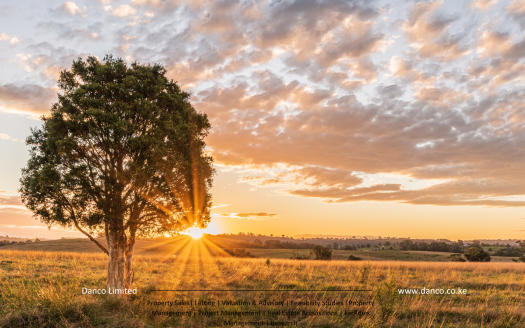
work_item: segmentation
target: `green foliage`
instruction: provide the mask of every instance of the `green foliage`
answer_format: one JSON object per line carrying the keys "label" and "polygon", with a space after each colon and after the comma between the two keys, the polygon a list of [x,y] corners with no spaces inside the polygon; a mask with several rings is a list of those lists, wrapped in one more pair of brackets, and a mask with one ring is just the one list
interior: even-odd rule
{"label": "green foliage", "polygon": [[459,240],[458,242],[452,243],[441,242],[433,241],[431,243],[419,242],[414,242],[411,240],[404,240],[399,243],[399,250],[426,251],[444,252],[463,253],[463,241]]}
{"label": "green foliage", "polygon": [[318,260],[331,260],[332,256],[332,249],[328,248],[330,247],[325,247],[321,245],[315,245],[312,250],[315,255],[317,261]]}
{"label": "green foliage", "polygon": [[453,262],[466,262],[465,258],[464,260],[462,254],[456,253],[457,254],[452,254],[449,256],[449,260]]}
{"label": "green foliage", "polygon": [[205,226],[210,219],[211,197],[209,191],[213,177],[212,159],[204,155],[204,139],[210,127],[206,115],[197,112],[189,102],[190,94],[181,90],[175,82],[165,77],[166,70],[160,64],[146,65],[134,63],[129,66],[122,60],[108,56],[101,62],[95,57],[74,61],[71,71],[62,71],[58,82],[61,92],[49,115],[42,116],[43,126],[32,130],[26,142],[30,147],[30,158],[22,173],[20,192],[26,205],[36,217],[50,226],[54,224],[93,231],[102,231],[106,224],[120,230],[127,228],[142,235],[174,234],[193,225]]}
{"label": "green foliage", "polygon": [[521,261],[521,262],[525,262],[525,240],[521,240],[523,241],[517,241],[517,242],[520,246],[520,250],[522,253],[522,254],[517,261],[513,259],[514,262]]}
{"label": "green foliage", "polygon": [[466,249],[465,254],[464,254],[466,259],[471,262],[488,262],[492,259],[491,258],[489,253],[484,251],[481,247],[479,247],[473,246]]}
{"label": "green foliage", "polygon": [[362,258],[352,255],[350,255],[348,259],[348,260],[353,261],[361,261],[362,259]]}

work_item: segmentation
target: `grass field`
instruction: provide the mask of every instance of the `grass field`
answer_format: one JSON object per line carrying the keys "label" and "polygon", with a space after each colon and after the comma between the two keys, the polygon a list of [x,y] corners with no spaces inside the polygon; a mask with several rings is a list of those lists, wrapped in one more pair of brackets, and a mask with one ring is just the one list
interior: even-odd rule
{"label": "grass field", "polygon": [[[332,256],[334,260],[347,260],[350,255],[353,255],[368,261],[404,261],[445,262],[449,261],[448,256],[453,253],[421,251],[405,251],[395,250],[371,251],[366,249],[356,251],[338,250],[333,250]],[[0,247],[0,250],[43,251],[61,252],[66,251],[71,252],[94,253],[100,253],[101,251],[95,244],[85,237],[84,239],[66,239],[46,241],[35,243],[29,243],[17,244]],[[135,254],[140,255],[180,255],[184,249],[177,246],[188,241],[188,237],[183,236],[171,242],[159,242],[147,240],[137,240],[135,248]],[[246,248],[250,253],[260,258],[290,259],[293,256],[309,257],[310,250],[302,249],[297,250],[285,249],[256,249]],[[220,249],[216,249],[216,245],[208,244],[207,250],[209,255],[216,255],[224,253]],[[512,262],[513,258],[492,256],[492,262]],[[100,243],[106,246],[106,239],[97,239]]]}
{"label": "grass field", "polygon": [[[421,262],[386,261],[388,252],[369,252],[376,256],[385,254],[381,261],[314,261],[286,260],[287,250],[256,250],[262,258],[246,259],[210,256],[210,250],[197,243],[191,243],[167,253],[161,252],[150,255],[148,250],[160,246],[143,243],[141,254],[135,257],[134,268],[135,273],[134,284],[139,293],[116,301],[104,295],[82,295],[82,288],[105,288],[107,258],[104,254],[89,253],[84,246],[82,253],[0,249],[0,327],[224,327],[226,323],[262,320],[282,322],[296,322],[299,327],[525,327],[525,265],[517,263],[485,263]],[[193,305],[175,306],[153,306],[148,301],[198,300],[202,301],[237,300],[250,303],[228,306]],[[397,288],[424,288],[441,289],[459,288],[468,290],[466,295],[399,295]],[[345,306],[308,306],[291,304],[291,301],[343,301]],[[262,316],[215,315],[216,311],[260,311],[264,311]],[[241,292],[228,291],[206,292],[153,292],[164,289],[249,290]],[[172,312],[194,311],[195,316],[174,316],[153,315],[153,311]],[[301,310],[338,312],[330,315],[302,315]],[[281,305],[264,306],[257,303],[264,300],[269,301],[286,302]],[[374,305],[346,305],[348,301],[374,302]],[[368,290],[361,292],[348,292],[349,289]],[[300,311],[288,315],[282,311]],[[335,255],[339,255],[346,251],[335,251]],[[265,258],[274,254],[268,263]],[[244,327],[257,327],[250,323]],[[346,311],[350,315],[340,315]],[[170,248],[165,245],[159,249]]]}

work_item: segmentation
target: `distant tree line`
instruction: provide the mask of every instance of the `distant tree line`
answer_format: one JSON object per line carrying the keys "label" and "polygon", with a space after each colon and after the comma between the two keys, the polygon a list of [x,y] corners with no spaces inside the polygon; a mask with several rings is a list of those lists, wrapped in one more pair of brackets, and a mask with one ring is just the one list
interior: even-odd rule
{"label": "distant tree line", "polygon": [[297,243],[286,241],[283,242],[279,240],[268,240],[263,243],[260,240],[256,239],[253,243],[241,241],[235,242],[224,243],[224,247],[232,249],[241,248],[250,248],[273,249],[312,249],[316,244],[300,242],[301,243]]}
{"label": "distant tree line", "polygon": [[[3,246],[12,244],[16,244],[21,243],[19,244],[30,243],[34,242],[30,239],[29,239],[25,241],[18,241],[20,242],[14,241],[4,240],[0,240],[0,247]],[[35,239],[35,242],[40,242],[40,240],[39,239]]]}
{"label": "distant tree line", "polygon": [[430,243],[420,242],[414,242],[410,240],[405,240],[399,243],[399,249],[402,250],[425,251],[444,252],[459,253],[463,253],[463,241],[459,240],[459,241],[451,244],[444,242],[438,242],[434,241]]}

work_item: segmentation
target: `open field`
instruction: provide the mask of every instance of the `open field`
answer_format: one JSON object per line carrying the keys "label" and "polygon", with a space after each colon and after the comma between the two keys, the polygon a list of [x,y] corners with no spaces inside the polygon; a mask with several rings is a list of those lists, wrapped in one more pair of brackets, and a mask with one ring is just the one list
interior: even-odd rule
{"label": "open field", "polygon": [[[77,239],[63,239],[28,243],[8,245],[1,248],[0,249],[10,250],[33,251],[37,251],[62,252],[66,251],[71,252],[94,253],[100,253],[101,251],[98,246],[87,238]],[[161,245],[161,243],[151,241],[137,240],[136,242],[135,249],[136,253],[139,253],[145,249]],[[105,239],[99,237],[98,241],[106,247],[107,243]]]}
{"label": "open field", "polygon": [[[337,250],[333,250],[332,256],[334,260],[347,260],[350,255],[356,256],[368,261],[399,261],[448,262],[448,258],[451,253],[441,252],[419,251],[405,251],[395,250],[371,251],[366,249],[357,251]],[[0,247],[0,249],[7,250],[67,252],[100,253],[101,251],[95,244],[85,237],[84,239],[66,239],[46,241],[35,243],[16,244]],[[171,241],[160,242],[147,240],[136,240],[135,254],[140,255],[180,255],[184,248],[179,246],[190,243],[191,239],[186,236],[182,236]],[[309,257],[310,250],[304,249],[293,250],[291,249],[276,249],[246,248],[251,254],[261,258],[289,259],[293,256]],[[207,245],[208,255],[225,255],[215,244],[208,243]],[[492,256],[492,262],[512,262],[512,257],[500,257]],[[106,246],[106,239],[97,239],[102,244]]]}
{"label": "open field", "polygon": [[[0,327],[222,327],[226,321],[234,322],[263,320],[275,320],[281,322],[295,322],[302,327],[525,327],[525,265],[517,263],[447,263],[384,261],[307,261],[272,259],[268,265],[265,258],[246,259],[206,256],[210,250],[195,242],[175,250],[178,255],[137,255],[134,264],[134,285],[139,293],[115,302],[104,295],[82,295],[82,288],[105,288],[107,257],[103,254],[62,252],[22,251],[0,249]],[[228,300],[248,302],[248,304],[204,306],[187,305],[179,306],[152,306],[149,301],[195,300],[206,301]],[[467,295],[399,295],[397,288],[467,289]],[[343,301],[365,302],[374,301],[373,305],[310,306],[292,305],[291,301]],[[281,312],[259,316],[241,315],[213,315],[217,311],[273,311]],[[153,315],[153,311],[192,311],[196,316],[171,316]],[[191,290],[250,290],[241,292],[228,291],[206,292],[153,292],[153,290]],[[334,315],[302,315],[301,310],[314,311],[339,311]],[[262,300],[285,302],[281,305],[262,306],[257,303]],[[358,314],[340,315],[345,312],[362,311]],[[281,311],[300,311],[286,316]],[[358,292],[343,291],[355,289],[368,291]],[[275,290],[273,292],[252,290]]]}

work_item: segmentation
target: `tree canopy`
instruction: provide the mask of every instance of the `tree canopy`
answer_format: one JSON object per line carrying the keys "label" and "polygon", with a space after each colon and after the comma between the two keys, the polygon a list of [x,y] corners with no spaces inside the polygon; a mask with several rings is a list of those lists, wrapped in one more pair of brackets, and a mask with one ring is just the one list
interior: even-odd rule
{"label": "tree canopy", "polygon": [[[161,64],[127,64],[121,59],[106,56],[102,62],[95,57],[74,61],[71,70],[62,71],[58,83],[60,90],[57,103],[52,106],[50,114],[42,117],[43,126],[32,130],[27,142],[30,147],[30,158],[22,173],[20,192],[24,202],[37,218],[51,226],[57,224],[67,227],[74,227],[85,234],[110,256],[110,265],[122,270],[125,261],[128,274],[136,234],[142,236],[174,235],[191,226],[204,227],[210,221],[211,198],[210,189],[213,177],[212,158],[206,155],[204,139],[209,131],[210,125],[206,115],[196,111],[189,102],[190,94],[181,90],[177,84],[165,76],[166,71]],[[99,243],[92,235],[103,230],[110,250]],[[114,278],[122,282],[123,271]],[[108,269],[108,286],[113,273]]]}

